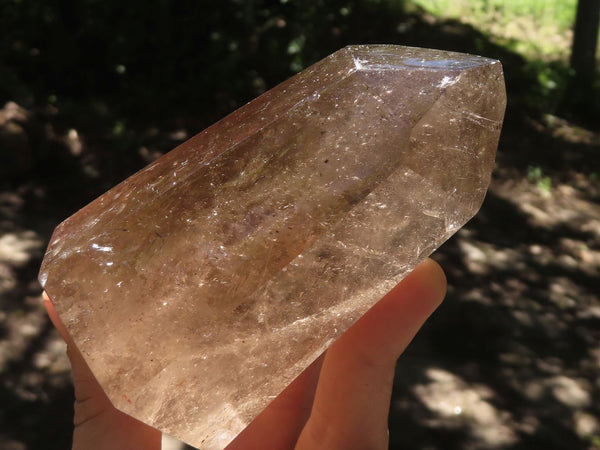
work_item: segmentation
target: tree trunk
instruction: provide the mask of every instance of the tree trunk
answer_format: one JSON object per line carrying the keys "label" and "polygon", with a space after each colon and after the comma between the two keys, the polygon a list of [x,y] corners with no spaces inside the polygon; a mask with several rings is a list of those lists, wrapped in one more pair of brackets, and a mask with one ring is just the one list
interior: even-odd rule
{"label": "tree trunk", "polygon": [[596,70],[596,55],[600,17],[600,0],[578,0],[577,11],[574,29],[574,36],[570,63],[572,74],[569,79],[559,108],[565,115],[576,117],[587,122],[600,110],[597,97],[600,97],[594,89],[594,85]]}
{"label": "tree trunk", "polygon": [[600,0],[578,0],[577,12],[574,30],[574,38],[572,47],[571,62],[571,66],[578,82],[583,83],[582,87],[591,88],[592,86],[595,74],[596,55],[600,17]]}

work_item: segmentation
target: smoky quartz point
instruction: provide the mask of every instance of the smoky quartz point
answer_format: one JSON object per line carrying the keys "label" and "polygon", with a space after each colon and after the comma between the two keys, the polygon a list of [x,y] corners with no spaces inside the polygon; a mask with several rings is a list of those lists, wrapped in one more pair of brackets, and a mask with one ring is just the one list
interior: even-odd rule
{"label": "smoky quartz point", "polygon": [[134,417],[200,448],[221,448],[231,441],[256,415],[353,322],[477,212],[488,187],[505,107],[505,89],[500,62],[481,57],[435,50],[385,45],[348,47],[338,51],[252,101],[121,183],[56,227],[40,271],[40,281],[90,367],[115,406]]}

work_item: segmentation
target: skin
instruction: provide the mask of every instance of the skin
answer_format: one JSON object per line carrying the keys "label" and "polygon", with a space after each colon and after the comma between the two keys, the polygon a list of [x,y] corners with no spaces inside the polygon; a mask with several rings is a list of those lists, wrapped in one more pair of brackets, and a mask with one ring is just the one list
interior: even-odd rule
{"label": "skin", "polygon": [[[431,260],[426,260],[364,315],[270,404],[228,447],[229,450],[270,448],[275,449],[315,450],[360,449],[388,449],[388,416],[396,361],[426,320],[441,303],[446,291],[446,280],[441,267]],[[161,449],[161,432],[130,417],[114,408],[98,384],[67,332],[48,297],[44,292],[44,304],[53,323],[67,344],[67,352],[72,366],[75,398],[73,450]]]}

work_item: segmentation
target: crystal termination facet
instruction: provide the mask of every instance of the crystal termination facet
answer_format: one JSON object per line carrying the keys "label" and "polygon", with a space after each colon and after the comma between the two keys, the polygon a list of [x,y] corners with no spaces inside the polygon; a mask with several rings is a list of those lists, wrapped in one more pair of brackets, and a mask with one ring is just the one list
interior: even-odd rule
{"label": "crystal termination facet", "polygon": [[489,183],[505,107],[505,93],[501,65],[496,60],[456,53],[385,45],[346,47],[257,98],[110,190],[56,228],[41,268],[40,280],[87,362],[115,406],[142,421],[200,448],[223,448],[326,347],[413,268],[473,216],[479,208]]}

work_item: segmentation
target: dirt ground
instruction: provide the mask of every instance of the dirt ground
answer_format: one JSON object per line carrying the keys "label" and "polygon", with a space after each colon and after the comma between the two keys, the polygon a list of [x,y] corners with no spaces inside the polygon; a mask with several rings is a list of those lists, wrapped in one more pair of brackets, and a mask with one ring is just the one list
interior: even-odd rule
{"label": "dirt ground", "polygon": [[[598,161],[600,136],[555,117],[526,122],[508,117],[499,151],[497,168],[484,206],[474,219],[433,255],[447,271],[450,289],[447,299],[399,363],[390,421],[392,448],[462,449],[521,448],[600,448],[600,251],[600,187],[592,161]],[[2,370],[0,389],[0,445],[6,449],[66,448],[70,439],[72,398],[69,368],[61,341],[44,314],[36,278],[42,255],[54,226],[64,218],[70,200],[49,197],[48,192],[31,180],[0,192],[0,291],[2,306],[0,314],[0,366]],[[567,159],[573,170],[555,172],[547,163],[543,173],[520,161],[524,146],[534,143],[544,152],[557,152],[557,159]],[[5,115],[16,105],[7,105],[3,110]]]}

